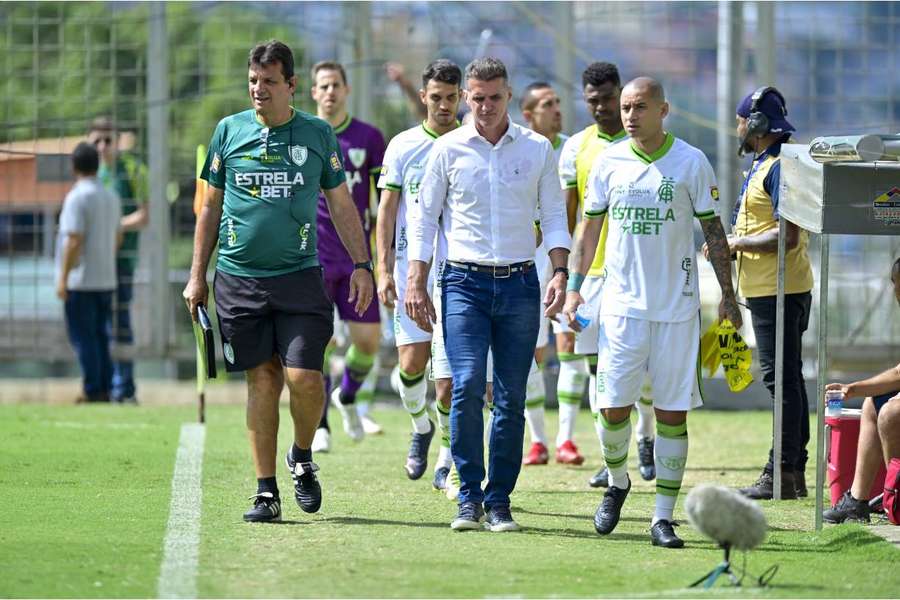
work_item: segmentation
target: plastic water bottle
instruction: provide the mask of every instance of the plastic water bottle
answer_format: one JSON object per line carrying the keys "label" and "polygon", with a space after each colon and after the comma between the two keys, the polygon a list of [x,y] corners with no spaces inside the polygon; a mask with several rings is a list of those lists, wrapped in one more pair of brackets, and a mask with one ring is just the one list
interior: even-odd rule
{"label": "plastic water bottle", "polygon": [[[588,304],[580,304],[576,310],[575,322],[579,324],[582,330],[586,329],[591,324],[591,310]],[[568,320],[564,313],[560,312],[555,317],[558,322],[564,325],[568,326]]]}
{"label": "plastic water bottle", "polygon": [[843,392],[840,390],[829,390],[825,392],[825,398],[826,406],[825,415],[831,417],[840,417],[843,409]]}
{"label": "plastic water bottle", "polygon": [[582,304],[577,307],[575,321],[581,326],[582,330],[586,329],[590,325],[591,321],[591,310],[588,304]]}

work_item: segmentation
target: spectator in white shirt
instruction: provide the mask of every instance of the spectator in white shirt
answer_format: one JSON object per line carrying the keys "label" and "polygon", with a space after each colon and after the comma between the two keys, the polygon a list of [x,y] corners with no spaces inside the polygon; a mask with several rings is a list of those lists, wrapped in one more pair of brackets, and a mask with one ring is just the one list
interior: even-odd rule
{"label": "spectator in white shirt", "polygon": [[[491,531],[518,530],[508,506],[521,467],[526,383],[539,329],[540,286],[534,264],[535,244],[533,221],[537,210],[554,271],[544,299],[546,317],[552,317],[561,309],[568,273],[566,265],[570,240],[554,152],[547,138],[511,122],[506,109],[512,96],[505,66],[498,59],[486,58],[474,60],[466,69],[466,101],[474,115],[473,122],[436,139],[425,168],[417,203],[410,206],[408,258],[410,262],[405,308],[422,329],[430,330],[437,316],[426,289],[428,269],[439,225],[447,239],[447,262],[442,277],[442,323],[447,353],[453,375],[451,415],[451,453],[460,476],[459,513],[451,525],[452,529],[479,529],[486,513]],[[490,435],[489,482],[485,489],[482,404],[485,391],[487,350],[493,351],[494,415]]]}

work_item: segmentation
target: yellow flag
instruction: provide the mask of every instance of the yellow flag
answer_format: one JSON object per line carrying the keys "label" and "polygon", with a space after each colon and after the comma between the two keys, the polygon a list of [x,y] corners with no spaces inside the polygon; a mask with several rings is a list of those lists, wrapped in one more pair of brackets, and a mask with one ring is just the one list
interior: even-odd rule
{"label": "yellow flag", "polygon": [[729,388],[733,392],[743,391],[754,380],[751,373],[752,355],[751,350],[730,321],[726,319],[713,323],[701,338],[701,366],[707,369],[708,376],[713,376],[718,369],[719,365],[723,368]]}

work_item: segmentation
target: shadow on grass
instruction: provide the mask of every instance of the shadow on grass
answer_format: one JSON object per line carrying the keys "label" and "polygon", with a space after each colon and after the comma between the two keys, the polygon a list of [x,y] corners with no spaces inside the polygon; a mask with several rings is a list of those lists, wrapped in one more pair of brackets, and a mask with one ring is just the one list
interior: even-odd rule
{"label": "shadow on grass", "polygon": [[841,553],[848,547],[858,548],[862,546],[880,543],[882,539],[863,530],[848,531],[842,535],[823,544],[808,543],[804,544],[783,544],[776,541],[769,541],[754,550],[754,552],[775,553],[790,553],[794,552],[809,553]]}
{"label": "shadow on grass", "polygon": [[420,528],[434,528],[449,529],[449,521],[433,522],[424,522],[402,521],[383,519],[375,519],[360,517],[351,517],[327,517],[319,520],[318,522],[346,525],[379,525],[400,526]]}

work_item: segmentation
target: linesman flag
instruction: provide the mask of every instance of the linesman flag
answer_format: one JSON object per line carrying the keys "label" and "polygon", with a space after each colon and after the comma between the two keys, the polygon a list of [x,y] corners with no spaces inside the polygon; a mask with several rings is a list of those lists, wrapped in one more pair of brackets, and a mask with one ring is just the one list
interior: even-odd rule
{"label": "linesman flag", "polygon": [[196,159],[196,180],[194,201],[193,206],[194,214],[198,215],[203,206],[208,185],[206,181],[200,178],[207,153],[207,147],[201,144],[197,146]]}

